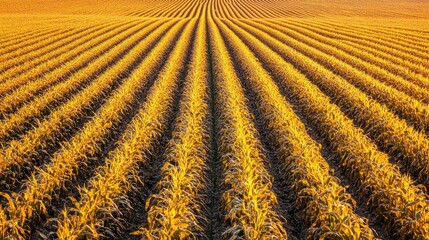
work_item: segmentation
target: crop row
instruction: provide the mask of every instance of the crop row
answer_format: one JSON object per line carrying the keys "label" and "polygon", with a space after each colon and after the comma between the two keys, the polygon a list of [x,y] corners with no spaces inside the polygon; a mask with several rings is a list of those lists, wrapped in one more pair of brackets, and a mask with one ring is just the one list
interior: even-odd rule
{"label": "crop row", "polygon": [[286,239],[286,233],[280,218],[275,210],[277,199],[272,189],[272,178],[263,164],[267,160],[263,153],[261,144],[257,137],[257,132],[254,126],[250,112],[247,108],[245,96],[225,45],[212,18],[209,17],[208,22],[213,61],[213,71],[216,91],[217,119],[219,123],[218,152],[219,152],[222,171],[222,181],[224,189],[222,196],[225,220],[228,224],[223,234],[227,238],[236,238],[241,235],[246,239],[262,239],[270,237],[276,239]]}

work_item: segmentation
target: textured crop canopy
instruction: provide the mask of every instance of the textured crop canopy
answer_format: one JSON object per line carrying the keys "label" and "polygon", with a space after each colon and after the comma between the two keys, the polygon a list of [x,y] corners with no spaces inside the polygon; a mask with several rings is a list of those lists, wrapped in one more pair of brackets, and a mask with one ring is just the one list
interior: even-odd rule
{"label": "textured crop canopy", "polygon": [[391,0],[347,1],[301,0],[102,0],[2,0],[0,7],[0,206],[0,239],[279,239],[429,239],[429,134],[429,2]]}

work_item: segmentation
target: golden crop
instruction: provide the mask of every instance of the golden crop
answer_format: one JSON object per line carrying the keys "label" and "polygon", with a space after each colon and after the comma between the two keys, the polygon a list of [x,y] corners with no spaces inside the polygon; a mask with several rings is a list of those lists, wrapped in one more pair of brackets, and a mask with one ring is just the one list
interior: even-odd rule
{"label": "golden crop", "polygon": [[212,49],[214,78],[217,94],[216,105],[223,110],[216,112],[220,127],[218,144],[221,164],[223,171],[223,183],[225,191],[222,195],[226,221],[231,223],[222,235],[231,239],[239,238],[241,234],[246,239],[286,239],[286,233],[274,208],[277,203],[277,199],[272,189],[272,178],[264,166],[265,157],[262,151],[261,142],[256,138],[257,132],[251,120],[251,115],[245,104],[245,98],[227,50],[213,19],[209,17],[209,27],[212,38],[210,42]]}
{"label": "golden crop", "polygon": [[[303,114],[320,126],[319,130],[331,145],[341,164],[350,175],[350,179],[354,181],[361,189],[360,194],[363,198],[369,196],[368,204],[372,205],[374,201],[378,202],[374,206],[381,218],[392,219],[388,227],[394,229],[394,222],[401,222],[405,224],[419,224],[420,226],[413,237],[421,236],[417,232],[429,226],[426,218],[417,217],[415,211],[426,212],[428,205],[424,195],[421,190],[413,186],[409,178],[401,175],[396,167],[390,164],[387,155],[378,151],[376,146],[360,130],[355,128],[352,121],[345,116],[337,106],[331,104],[329,98],[325,95],[301,73],[294,69],[292,65],[286,62],[277,54],[247,33],[240,31],[251,41],[256,53],[261,54],[261,59],[269,65],[274,75],[281,79],[280,85],[298,104],[303,110]],[[414,204],[408,205],[400,199],[406,199]],[[386,201],[391,204],[380,205],[379,201]],[[408,233],[403,237],[412,235]],[[281,135],[276,137],[281,140]],[[407,189],[406,193],[402,189]]]}
{"label": "golden crop", "polygon": [[351,1],[219,0],[62,0],[24,0],[17,4],[15,0],[1,0],[0,14],[0,239],[128,239],[132,235],[147,239],[429,239],[429,120],[429,4],[422,1],[370,0],[363,4]]}
{"label": "golden crop", "polygon": [[209,137],[206,131],[208,116],[208,98],[207,65],[206,26],[201,20],[195,33],[197,37],[191,59],[192,69],[187,77],[180,108],[172,138],[168,144],[168,148],[165,152],[166,163],[162,167],[162,178],[157,185],[159,192],[151,197],[146,204],[148,211],[148,227],[142,231],[147,239],[160,239],[187,238],[201,236],[204,229],[203,225],[206,219],[200,219],[203,203],[202,193],[207,181],[206,177],[208,153],[207,148]]}

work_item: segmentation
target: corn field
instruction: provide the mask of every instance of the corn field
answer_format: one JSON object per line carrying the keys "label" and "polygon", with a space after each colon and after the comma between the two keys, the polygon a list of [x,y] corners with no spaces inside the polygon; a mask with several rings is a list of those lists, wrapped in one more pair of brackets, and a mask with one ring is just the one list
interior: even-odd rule
{"label": "corn field", "polygon": [[342,0],[329,1],[245,0],[76,0],[22,0],[2,0],[0,8],[0,239],[367,239],[429,239],[429,57],[429,4],[424,1],[372,0],[365,3]]}

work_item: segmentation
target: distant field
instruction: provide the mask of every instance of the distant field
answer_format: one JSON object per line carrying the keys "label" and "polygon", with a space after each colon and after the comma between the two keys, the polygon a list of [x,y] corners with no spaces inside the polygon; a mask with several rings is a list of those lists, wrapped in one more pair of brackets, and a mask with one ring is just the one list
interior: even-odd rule
{"label": "distant field", "polygon": [[0,10],[0,239],[375,239],[429,239],[429,122],[429,2],[425,1],[269,0],[22,0],[1,0]]}

